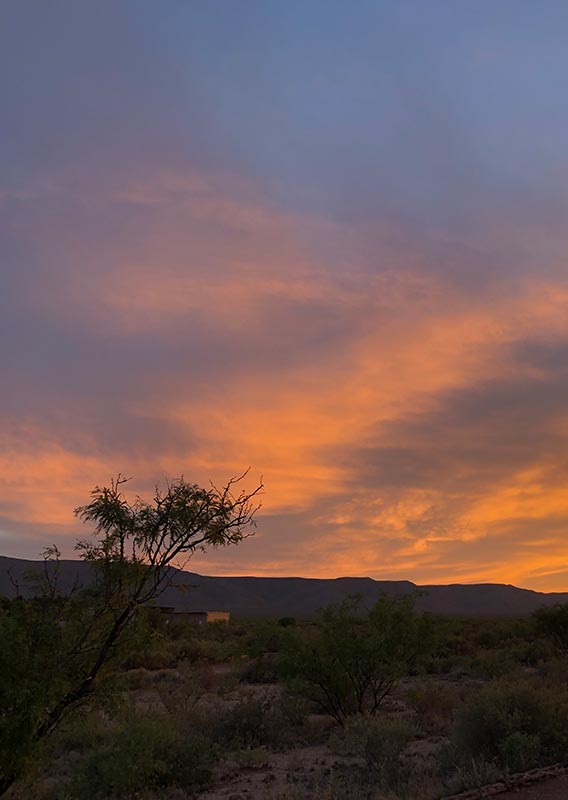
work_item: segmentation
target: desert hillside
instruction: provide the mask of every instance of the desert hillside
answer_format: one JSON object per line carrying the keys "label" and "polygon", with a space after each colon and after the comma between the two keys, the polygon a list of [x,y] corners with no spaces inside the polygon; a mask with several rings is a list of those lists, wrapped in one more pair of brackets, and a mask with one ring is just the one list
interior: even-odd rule
{"label": "desert hillside", "polygon": [[[228,610],[235,614],[245,616],[311,616],[322,607],[339,601],[350,594],[361,594],[366,606],[372,605],[381,594],[398,595],[417,591],[421,592],[417,605],[419,609],[439,613],[462,615],[502,615],[513,616],[530,614],[540,606],[568,602],[568,593],[542,593],[501,584],[462,584],[421,586],[408,581],[380,581],[362,577],[340,577],[335,579],[244,577],[212,577],[186,571],[178,571],[175,580],[176,586],[169,589],[162,597],[161,604],[173,606],[178,610]],[[15,593],[14,582],[21,583],[25,573],[42,568],[42,563],[0,556],[0,594],[11,596]],[[77,579],[83,584],[89,581],[89,568],[82,561],[61,561],[61,586],[69,589]]]}

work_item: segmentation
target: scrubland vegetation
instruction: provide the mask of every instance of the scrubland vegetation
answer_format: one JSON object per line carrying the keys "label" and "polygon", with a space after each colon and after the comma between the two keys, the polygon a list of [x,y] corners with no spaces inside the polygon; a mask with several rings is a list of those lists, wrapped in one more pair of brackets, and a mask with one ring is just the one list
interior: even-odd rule
{"label": "scrubland vegetation", "polygon": [[444,618],[415,613],[413,597],[381,597],[373,608],[364,608],[356,596],[327,608],[315,619],[241,620],[200,626],[161,614],[151,606],[169,580],[172,555],[239,542],[254,514],[253,493],[209,490],[178,481],[148,502],[127,503],[118,480],[108,488],[94,490],[91,502],[77,513],[95,526],[94,542],[79,543],[80,551],[92,569],[93,582],[87,587],[58,587],[58,552],[47,551],[44,573],[30,578],[33,591],[0,600],[0,794],[15,800],[180,800],[197,797],[209,800],[301,800],[433,800],[492,783],[503,776],[568,761],[568,610],[561,606],[545,609],[526,619]]}
{"label": "scrubland vegetation", "polygon": [[[264,800],[395,798],[439,798],[498,780],[501,776],[564,761],[568,752],[568,662],[558,640],[564,609],[553,609],[528,619],[453,619],[416,615],[410,599],[381,599],[375,608],[366,611],[352,598],[341,605],[327,609],[315,620],[243,620],[197,627],[183,621],[171,623],[150,609],[143,610],[104,676],[101,690],[76,708],[28,760],[25,774],[9,791],[13,800],[82,800],[102,798],[260,798]],[[4,601],[1,632],[6,636],[13,606],[29,601]],[[2,675],[2,693],[12,676]]]}

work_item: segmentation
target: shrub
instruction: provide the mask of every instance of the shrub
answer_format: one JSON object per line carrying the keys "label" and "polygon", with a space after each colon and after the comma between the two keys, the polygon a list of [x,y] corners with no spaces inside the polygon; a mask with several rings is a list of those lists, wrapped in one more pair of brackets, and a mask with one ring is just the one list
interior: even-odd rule
{"label": "shrub", "polygon": [[[201,663],[217,663],[225,661],[230,657],[230,645],[224,642],[206,638],[205,637],[199,638],[194,635],[189,635],[178,643],[177,652],[177,660],[187,661],[194,664]],[[202,627],[197,630],[201,631]]]}
{"label": "shrub", "polygon": [[111,736],[107,746],[92,753],[86,760],[77,776],[70,786],[70,797],[74,800],[100,800],[168,786],[178,786],[189,789],[205,784],[210,779],[213,756],[211,742],[202,736],[184,737],[161,716],[154,715],[134,718]]}
{"label": "shrub", "polygon": [[461,697],[455,686],[436,683],[429,681],[415,685],[407,692],[407,700],[408,704],[416,714],[420,725],[425,733],[446,733],[450,728],[455,711],[461,703]]}
{"label": "shrub", "polygon": [[372,770],[383,788],[400,788],[407,780],[408,770],[403,761],[404,752],[415,735],[414,728],[406,721],[399,718],[389,718],[372,716],[368,714],[359,714],[349,718],[341,732],[333,737],[332,745],[337,752],[363,758],[368,768]]}
{"label": "shrub", "polygon": [[519,671],[521,666],[520,661],[514,656],[516,655],[512,649],[503,649],[491,650],[479,653],[472,661],[472,671],[473,675],[486,679],[502,677]]}
{"label": "shrub", "polygon": [[268,653],[272,654],[281,652],[289,647],[291,641],[296,633],[295,629],[299,627],[294,623],[288,622],[293,618],[284,618],[276,623],[274,620],[262,620],[257,624],[251,637],[248,643],[247,654],[254,658]]}
{"label": "shrub", "polygon": [[552,606],[540,608],[534,613],[533,618],[535,626],[538,632],[550,639],[563,655],[568,655],[568,604],[562,604],[558,603]]}
{"label": "shrub", "polygon": [[265,749],[261,747],[237,750],[232,755],[232,759],[241,769],[253,769],[265,767],[269,762],[270,758]]}
{"label": "shrub", "polygon": [[125,671],[143,669],[147,671],[156,671],[175,667],[176,663],[176,657],[174,648],[172,643],[165,640],[153,640],[144,647],[129,655],[124,661],[122,666]]}
{"label": "shrub", "polygon": [[282,697],[266,696],[262,698],[248,694],[242,694],[231,708],[218,710],[216,715],[210,714],[211,725],[210,735],[214,742],[226,749],[232,750],[265,747],[275,750],[280,750],[297,741],[306,715],[306,705],[296,698],[287,696]]}
{"label": "shrub", "polygon": [[431,649],[433,642],[433,629],[430,619],[424,615],[414,614],[414,596],[391,598],[383,595],[367,615],[361,613],[360,598],[351,598],[337,606],[330,606],[322,612],[318,625],[304,633],[300,632],[292,638],[285,662],[291,687],[318,705],[324,713],[329,713],[342,725],[350,714],[367,712],[376,713],[398,679],[412,670],[420,657]]}
{"label": "shrub", "polygon": [[156,673],[148,670],[142,667],[129,669],[118,676],[118,686],[125,691],[147,690],[153,688]]}
{"label": "shrub", "polygon": [[279,657],[277,653],[266,653],[258,656],[241,670],[241,681],[245,683],[254,684],[274,684],[278,682],[280,667]]}
{"label": "shrub", "polygon": [[266,704],[252,697],[243,697],[231,708],[216,718],[212,731],[212,735],[216,743],[227,749],[238,749],[255,748],[264,744],[267,737],[265,729],[267,721],[265,717]]}
{"label": "shrub", "polygon": [[67,719],[62,725],[54,739],[53,746],[56,752],[61,753],[77,752],[84,753],[104,745],[109,735],[108,725],[98,711],[78,711]]}
{"label": "shrub", "polygon": [[187,662],[181,662],[174,674],[169,675],[167,680],[156,681],[155,687],[165,708],[170,714],[179,715],[187,714],[208,691],[210,682],[206,666],[199,668]]}
{"label": "shrub", "polygon": [[527,770],[536,767],[539,763],[542,747],[542,743],[538,734],[529,734],[521,731],[517,731],[505,737],[499,744],[499,753],[501,762],[512,772],[518,772]]}
{"label": "shrub", "polygon": [[493,761],[489,761],[482,758],[473,758],[457,764],[452,760],[442,767],[448,770],[449,774],[444,777],[443,784],[445,790],[444,794],[458,794],[462,792],[479,788],[497,782],[502,776],[499,766]]}
{"label": "shrub", "polygon": [[458,717],[452,740],[458,759],[482,758],[495,761],[503,767],[514,771],[552,762],[564,758],[568,743],[568,693],[566,687],[550,686],[525,680],[516,682],[499,682],[488,686],[479,691],[476,697],[464,706]]}

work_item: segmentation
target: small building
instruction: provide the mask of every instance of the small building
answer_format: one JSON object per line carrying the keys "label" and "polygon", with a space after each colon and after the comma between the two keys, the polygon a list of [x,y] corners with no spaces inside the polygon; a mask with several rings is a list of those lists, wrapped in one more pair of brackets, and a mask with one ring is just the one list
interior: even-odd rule
{"label": "small building", "polygon": [[166,624],[179,621],[199,625],[217,622],[229,623],[230,619],[230,612],[224,611],[176,611],[175,607],[163,606],[157,606],[156,608],[162,618],[165,618]]}
{"label": "small building", "polygon": [[186,611],[182,612],[176,612],[175,617],[173,618],[186,620],[192,624],[200,625],[217,622],[229,623],[230,619],[230,612],[222,611]]}
{"label": "small building", "polygon": [[154,606],[150,608],[150,621],[153,626],[170,625],[175,617],[175,607],[171,606]]}

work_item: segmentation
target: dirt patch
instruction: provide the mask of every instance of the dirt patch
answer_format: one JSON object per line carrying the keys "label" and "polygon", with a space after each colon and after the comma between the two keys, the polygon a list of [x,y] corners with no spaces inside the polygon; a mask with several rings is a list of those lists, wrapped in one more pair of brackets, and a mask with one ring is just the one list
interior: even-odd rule
{"label": "dirt patch", "polygon": [[562,764],[556,764],[550,766],[518,773],[496,783],[481,788],[463,792],[459,794],[444,798],[444,800],[481,800],[488,797],[495,797],[499,800],[566,800],[568,796],[568,767]]}
{"label": "dirt patch", "polygon": [[266,764],[244,770],[236,765],[233,774],[229,769],[210,790],[199,795],[200,800],[227,800],[233,798],[240,800],[247,798],[264,798],[293,785],[307,786],[320,777],[329,775],[334,767],[338,766],[339,762],[345,763],[353,760],[337,758],[326,746],[309,746],[282,753],[266,753]]}
{"label": "dirt patch", "polygon": [[568,796],[568,776],[551,780],[515,791],[508,791],[497,796],[497,800],[567,800]]}

